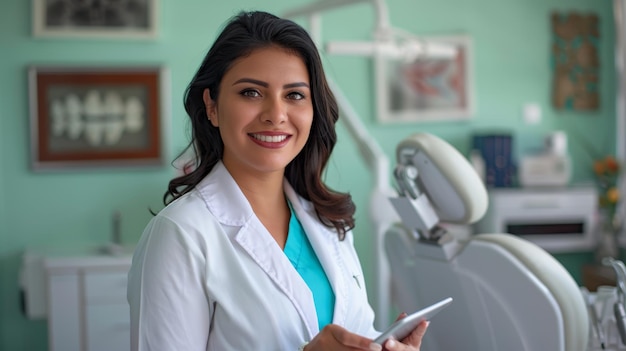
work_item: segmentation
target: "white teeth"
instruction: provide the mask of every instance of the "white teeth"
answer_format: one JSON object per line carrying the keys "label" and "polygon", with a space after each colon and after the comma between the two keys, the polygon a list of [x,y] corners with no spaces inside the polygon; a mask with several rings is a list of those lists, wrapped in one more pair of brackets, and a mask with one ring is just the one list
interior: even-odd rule
{"label": "white teeth", "polygon": [[256,139],[261,141],[266,142],[276,143],[284,141],[287,137],[286,135],[281,135],[271,136],[256,134],[252,134],[252,136]]}

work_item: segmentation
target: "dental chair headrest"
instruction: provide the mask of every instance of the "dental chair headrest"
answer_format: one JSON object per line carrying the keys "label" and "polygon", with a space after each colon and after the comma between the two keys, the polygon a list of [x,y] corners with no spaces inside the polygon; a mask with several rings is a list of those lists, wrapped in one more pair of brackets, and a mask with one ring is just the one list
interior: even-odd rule
{"label": "dental chair headrest", "polygon": [[478,221],[486,212],[488,204],[488,195],[483,182],[466,158],[447,142],[434,135],[426,133],[417,133],[408,137],[397,146],[396,152],[398,164],[412,165],[418,169],[417,187],[427,195],[440,219],[445,222],[457,224],[468,224]]}

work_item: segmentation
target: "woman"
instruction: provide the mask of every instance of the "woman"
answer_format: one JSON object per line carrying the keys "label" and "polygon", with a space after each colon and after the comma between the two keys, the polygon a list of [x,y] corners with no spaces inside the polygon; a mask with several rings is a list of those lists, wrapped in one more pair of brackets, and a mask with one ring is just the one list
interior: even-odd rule
{"label": "woman", "polygon": [[[349,195],[333,191],[322,182],[322,174],[336,141],[334,126],[338,116],[337,104],[327,84],[317,49],[305,30],[294,23],[263,12],[252,12],[239,14],[229,22],[209,51],[186,91],[185,106],[192,123],[192,143],[197,159],[191,172],[172,180],[164,197],[165,207],[149,223],[136,249],[129,275],[128,297],[131,309],[132,350],[382,350],[371,338],[378,334],[373,328],[373,312],[368,303],[361,268],[353,245],[354,205]],[[387,350],[417,350],[427,326],[424,322],[406,340],[386,342]]]}

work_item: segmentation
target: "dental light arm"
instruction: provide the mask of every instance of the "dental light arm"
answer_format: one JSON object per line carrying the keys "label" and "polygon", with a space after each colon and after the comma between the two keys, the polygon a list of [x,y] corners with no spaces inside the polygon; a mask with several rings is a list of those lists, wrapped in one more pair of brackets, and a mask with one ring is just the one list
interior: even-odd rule
{"label": "dental light arm", "polygon": [[444,45],[422,40],[418,40],[416,39],[408,39],[401,42],[386,41],[376,42],[365,41],[343,42],[331,42],[326,45],[326,51],[330,54],[355,55],[368,56],[379,56],[392,59],[398,59],[407,62],[411,62],[421,57],[436,58],[453,58],[456,54],[456,49],[448,45]]}
{"label": "dental light arm", "polygon": [[320,13],[346,6],[361,3],[369,3],[375,8],[376,20],[376,32],[385,31],[389,28],[388,11],[386,5],[385,0],[318,0],[306,5],[288,11],[283,14],[284,17],[289,18],[304,16],[314,17],[319,15]]}
{"label": "dental light arm", "polygon": [[356,143],[359,150],[370,171],[373,173],[377,189],[383,189],[382,191],[386,193],[392,192],[389,182],[389,178],[387,172],[390,166],[388,158],[381,149],[380,145],[373,141],[372,137],[364,126],[355,110],[343,93],[339,88],[332,80],[328,79],[329,85],[337,101],[342,116],[347,123],[345,124],[348,131]]}
{"label": "dental light arm", "polygon": [[303,16],[307,16],[311,26],[310,31],[315,42],[319,44],[321,33],[321,26],[319,18],[320,13],[346,6],[361,3],[369,3],[375,8],[376,22],[372,41],[332,41],[325,44],[326,51],[330,54],[367,56],[372,57],[378,56],[393,59],[399,59],[409,63],[421,57],[434,58],[452,58],[456,56],[458,50],[452,45],[423,39],[407,31],[395,28],[390,25],[387,6],[384,0],[320,0],[291,10],[283,14],[284,17],[291,18]]}
{"label": "dental light arm", "polygon": [[484,185],[472,167],[462,154],[449,144],[436,136],[426,133],[417,133],[405,139],[398,145],[396,154],[398,163],[394,173],[399,189],[400,196],[390,200],[400,216],[405,227],[412,231],[422,240],[438,241],[444,237],[446,233],[437,224],[441,221],[449,223],[462,224],[472,223],[481,218],[487,209],[488,199]]}

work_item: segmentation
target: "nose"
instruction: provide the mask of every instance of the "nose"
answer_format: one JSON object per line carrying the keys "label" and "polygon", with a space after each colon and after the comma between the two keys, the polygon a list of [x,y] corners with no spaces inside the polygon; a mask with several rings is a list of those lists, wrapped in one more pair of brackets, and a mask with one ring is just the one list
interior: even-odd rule
{"label": "nose", "polygon": [[285,122],[287,118],[287,110],[286,106],[284,102],[281,98],[277,97],[275,98],[267,99],[264,105],[264,109],[261,117],[263,122],[273,124],[280,124]]}

